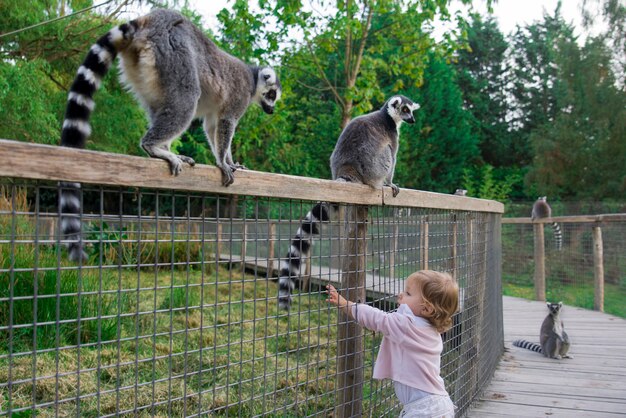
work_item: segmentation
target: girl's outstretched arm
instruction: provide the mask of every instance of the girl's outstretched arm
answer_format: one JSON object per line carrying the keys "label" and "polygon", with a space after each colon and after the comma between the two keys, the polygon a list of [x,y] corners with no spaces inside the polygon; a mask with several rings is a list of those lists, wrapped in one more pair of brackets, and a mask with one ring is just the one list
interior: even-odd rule
{"label": "girl's outstretched arm", "polygon": [[326,286],[329,297],[327,300],[330,303],[337,306],[339,308],[347,315],[353,319],[352,312],[352,307],[354,304],[353,302],[349,301],[339,294],[335,287],[330,284]]}

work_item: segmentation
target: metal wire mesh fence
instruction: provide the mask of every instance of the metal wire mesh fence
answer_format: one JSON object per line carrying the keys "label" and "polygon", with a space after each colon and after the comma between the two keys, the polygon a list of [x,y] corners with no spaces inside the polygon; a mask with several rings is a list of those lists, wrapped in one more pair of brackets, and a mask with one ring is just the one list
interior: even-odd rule
{"label": "metal wire mesh fence", "polygon": [[[332,282],[343,292],[363,292],[367,302],[387,311],[396,308],[395,295],[403,289],[403,279],[416,270],[428,268],[452,273],[461,287],[462,310],[455,317],[454,328],[443,335],[442,375],[461,417],[492,375],[502,350],[500,213],[485,211],[367,205],[365,220],[353,221],[347,214],[357,206],[342,203],[339,215],[322,224],[289,311],[278,309],[278,266],[312,201],[295,199],[83,184],[81,220],[87,260],[79,263],[70,262],[58,231],[57,182],[0,177],[0,416],[31,416],[397,416],[400,410],[391,382],[372,380],[372,369],[382,337],[359,327],[353,335],[344,331],[355,324],[342,318],[327,302],[322,286]],[[345,248],[355,221],[367,232],[359,239],[361,254],[352,254]],[[354,290],[343,286],[345,273],[355,273],[364,279]],[[346,272],[346,259],[359,258],[355,271]],[[357,347],[356,352],[340,351],[345,347]],[[351,363],[356,354],[362,362]]]}
{"label": "metal wire mesh fence", "polygon": [[[626,299],[626,245],[623,240],[626,235],[626,215],[617,213],[608,215],[571,216],[554,218],[561,232],[560,247],[551,222],[544,225],[545,298],[550,301],[562,301],[567,304],[590,309],[601,309],[615,315],[626,317],[626,309],[623,304]],[[505,294],[524,297],[532,299],[536,298],[534,277],[537,263],[535,254],[534,227],[527,218],[503,219],[503,290]],[[602,306],[597,306],[600,295],[603,300]],[[600,290],[598,280],[602,280]]]}

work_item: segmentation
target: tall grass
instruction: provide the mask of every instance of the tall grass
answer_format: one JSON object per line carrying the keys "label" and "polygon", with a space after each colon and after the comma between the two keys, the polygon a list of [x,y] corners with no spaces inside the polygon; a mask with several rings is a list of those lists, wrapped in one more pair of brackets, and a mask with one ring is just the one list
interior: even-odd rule
{"label": "tall grass", "polygon": [[126,294],[100,294],[102,282],[114,282],[116,275],[107,271],[63,269],[69,265],[58,254],[59,249],[53,246],[35,244],[32,240],[35,230],[34,222],[27,216],[17,214],[29,212],[26,189],[16,189],[12,192],[3,186],[0,190],[0,213],[8,215],[0,215],[0,236],[11,237],[12,243],[0,245],[0,298],[0,325],[12,327],[12,331],[6,330],[0,331],[0,346],[8,347],[11,336],[12,351],[17,352],[32,349],[40,350],[65,345],[94,343],[99,339],[111,339],[115,337],[116,324],[114,319],[99,319],[103,316],[112,316],[127,307]]}

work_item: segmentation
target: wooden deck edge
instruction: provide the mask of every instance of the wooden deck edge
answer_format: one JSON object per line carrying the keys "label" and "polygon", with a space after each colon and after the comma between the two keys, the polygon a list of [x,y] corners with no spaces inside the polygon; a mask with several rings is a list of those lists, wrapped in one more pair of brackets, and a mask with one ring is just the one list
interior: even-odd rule
{"label": "wooden deck edge", "polygon": [[171,176],[167,163],[158,159],[107,153],[0,139],[0,177],[12,177],[36,180],[64,181],[119,186],[171,189],[231,195],[246,195],[271,198],[287,198],[365,205],[381,205],[497,213],[504,213],[504,207],[500,202],[444,194],[403,189],[397,197],[392,197],[390,188],[386,187],[380,190],[363,185],[337,182],[326,180],[245,170],[236,171],[234,184],[228,187],[221,186],[221,171],[216,167],[207,165],[185,166],[181,175]]}

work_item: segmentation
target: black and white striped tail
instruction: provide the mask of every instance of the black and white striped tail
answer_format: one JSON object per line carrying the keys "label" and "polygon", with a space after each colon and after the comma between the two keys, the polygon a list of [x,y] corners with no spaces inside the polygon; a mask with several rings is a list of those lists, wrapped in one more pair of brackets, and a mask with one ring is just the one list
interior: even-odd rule
{"label": "black and white striped tail", "polygon": [[517,340],[512,343],[514,346],[526,349],[540,353],[542,353],[542,350],[540,345],[535,343],[529,342],[525,340]]}
{"label": "black and white striped tail", "polygon": [[279,281],[279,308],[289,310],[292,299],[291,294],[295,288],[300,276],[301,268],[303,262],[309,254],[313,241],[314,235],[319,235],[319,221],[329,221],[329,208],[327,204],[323,203],[317,203],[307,214],[303,220],[290,246],[289,250],[285,259],[281,261],[281,267]]}
{"label": "black and white striped tail", "polygon": [[[84,148],[91,131],[89,120],[95,106],[93,96],[99,87],[117,54],[119,47],[127,41],[135,30],[137,25],[133,22],[116,27],[103,36],[91,47],[76,76],[70,88],[60,142],[62,146],[77,148]],[[61,215],[60,220],[61,233],[69,248],[69,258],[74,261],[85,260],[86,255],[82,248],[80,215],[81,211],[81,191],[79,183],[61,182],[59,203]]]}
{"label": "black and white striped tail", "polygon": [[63,234],[63,239],[67,246],[70,260],[76,262],[87,259],[87,255],[83,249],[80,217],[81,215],[81,187],[80,183],[59,182],[60,192],[60,200],[59,205],[61,213],[60,222],[60,229]]}
{"label": "black and white striped tail", "polygon": [[563,241],[562,235],[562,231],[559,224],[555,222],[553,224],[552,222],[553,234],[554,236],[556,249],[559,251],[562,249],[562,239]]}

